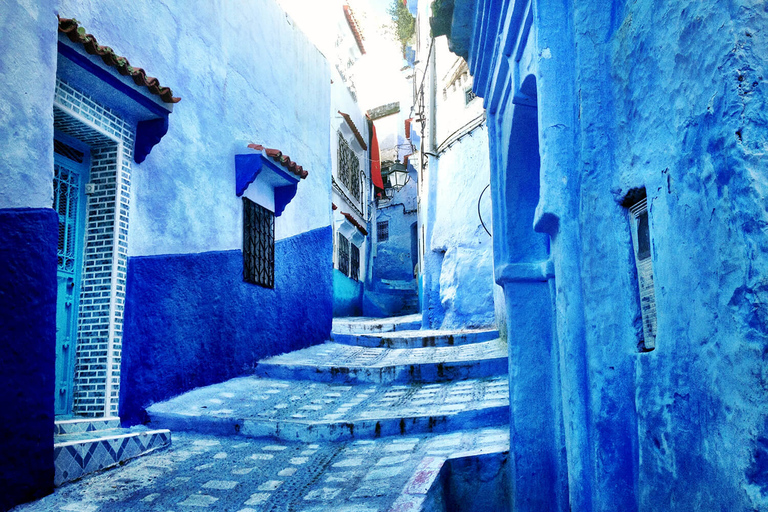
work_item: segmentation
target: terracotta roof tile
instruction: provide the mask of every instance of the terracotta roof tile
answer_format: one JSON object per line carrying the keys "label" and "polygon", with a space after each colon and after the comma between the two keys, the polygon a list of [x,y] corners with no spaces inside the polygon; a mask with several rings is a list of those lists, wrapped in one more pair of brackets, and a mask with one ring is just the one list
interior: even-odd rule
{"label": "terracotta roof tile", "polygon": [[266,148],[260,144],[248,144],[248,147],[257,151],[264,151],[266,155],[274,160],[294,174],[298,176],[302,179],[305,179],[308,175],[308,171],[304,170],[302,166],[291,160],[288,156],[283,154],[280,150],[271,148]]}
{"label": "terracotta roof tile", "polygon": [[69,19],[58,17],[58,30],[66,35],[74,43],[82,44],[88,54],[100,56],[107,66],[115,67],[121,75],[131,77],[136,85],[147,87],[151,93],[159,96],[165,103],[177,103],[182,99],[173,96],[170,88],[161,86],[157,78],[148,76],[142,68],[132,67],[126,58],[118,55],[109,47],[99,45],[94,35],[88,34],[76,19]]}
{"label": "terracotta roof tile", "polygon": [[365,236],[369,235],[368,234],[367,230],[350,214],[349,213],[341,212],[342,215],[352,224]]}
{"label": "terracotta roof tile", "polygon": [[362,135],[359,131],[349,115],[343,112],[339,111],[338,112],[345,120],[352,131],[356,139],[364,150],[368,149],[366,144]]}
{"label": "terracotta roof tile", "polygon": [[351,9],[348,5],[344,5],[343,8],[346,19],[353,34],[355,38],[357,45],[360,50],[362,54],[367,54],[363,45],[363,38],[362,33],[358,24]]}

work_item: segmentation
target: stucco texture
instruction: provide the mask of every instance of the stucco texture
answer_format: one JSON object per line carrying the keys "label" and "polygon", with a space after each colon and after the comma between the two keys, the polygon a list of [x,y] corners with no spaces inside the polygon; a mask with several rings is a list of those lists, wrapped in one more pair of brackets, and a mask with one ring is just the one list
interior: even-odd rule
{"label": "stucco texture", "polygon": [[328,226],[276,242],[275,252],[275,289],[268,289],[242,281],[243,261],[241,251],[227,251],[192,254],[130,258],[128,268],[128,294],[125,317],[121,375],[120,416],[124,423],[135,423],[145,420],[144,407],[193,388],[219,382],[252,371],[259,359],[323,342],[329,338],[332,319],[332,229]]}
{"label": "stucco texture", "polygon": [[125,3],[118,0],[62,0],[59,5],[60,16],[75,18],[104,45],[108,45],[172,89],[175,96],[181,97],[169,119],[169,131],[142,164],[133,166],[129,245],[130,255],[184,254],[240,248],[242,206],[235,194],[234,153],[248,153],[247,144],[251,142],[278,149],[309,171],[309,176],[299,184],[297,194],[275,225],[278,240],[330,224],[330,153],[329,148],[330,72],[325,59],[272,0],[203,2],[191,8],[173,0]]}
{"label": "stucco texture", "polygon": [[492,238],[482,226],[480,214],[488,230],[493,233],[490,190],[485,190],[490,181],[487,128],[479,127],[444,152],[429,171],[436,172],[434,192],[428,199],[435,202],[435,213],[428,247],[441,256],[439,265],[425,266],[425,272],[435,273],[431,283],[440,287],[436,290],[429,290],[439,297],[442,315],[436,312],[429,320],[432,327],[454,328],[488,326],[495,323]]}
{"label": "stucco texture", "polygon": [[0,208],[49,208],[53,200],[53,100],[56,64],[56,37],[57,23],[53,0],[19,2],[4,2],[0,11],[0,145],[3,149],[3,157],[0,161]]}
{"label": "stucco texture", "polygon": [[51,209],[2,209],[0,213],[0,262],[4,271],[0,274],[0,307],[3,311],[0,332],[0,345],[3,349],[0,366],[0,438],[0,510],[6,510],[19,503],[36,499],[53,491],[54,476],[53,455],[55,371],[57,241],[58,215]]}

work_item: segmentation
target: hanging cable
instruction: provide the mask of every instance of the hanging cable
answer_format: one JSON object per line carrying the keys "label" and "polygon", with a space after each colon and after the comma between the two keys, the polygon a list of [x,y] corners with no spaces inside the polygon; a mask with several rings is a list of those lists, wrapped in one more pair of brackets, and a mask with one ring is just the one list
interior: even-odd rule
{"label": "hanging cable", "polygon": [[492,236],[491,232],[487,229],[487,228],[482,218],[480,207],[481,200],[485,192],[490,186],[490,184],[488,184],[483,190],[480,195],[478,199],[477,208],[478,216],[482,225],[486,232],[491,238]]}

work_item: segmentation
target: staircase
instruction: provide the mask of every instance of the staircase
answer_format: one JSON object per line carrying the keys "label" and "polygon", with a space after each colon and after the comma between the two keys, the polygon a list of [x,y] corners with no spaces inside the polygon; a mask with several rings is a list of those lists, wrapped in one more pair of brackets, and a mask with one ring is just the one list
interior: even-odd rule
{"label": "staircase", "polygon": [[[361,318],[334,320],[332,341],[260,361],[254,374],[194,390],[147,408],[152,424],[195,435],[228,436],[203,438],[195,442],[219,444],[218,439],[252,438],[231,448],[248,447],[256,453],[244,460],[260,464],[258,472],[277,475],[228,484],[249,488],[259,486],[246,504],[261,504],[265,510],[284,510],[287,503],[301,504],[300,510],[444,512],[448,510],[504,510],[508,501],[509,404],[506,345],[495,330],[436,331],[420,330],[420,315],[383,319]],[[276,454],[284,451],[295,456],[280,463]],[[222,494],[205,498],[213,500],[235,499]],[[296,470],[306,464],[310,476]],[[326,502],[310,509],[305,506],[319,501]],[[195,471],[214,465],[208,463],[195,467]]]}
{"label": "staircase", "polygon": [[128,429],[120,428],[120,420],[116,417],[106,418],[83,418],[55,421],[54,460],[55,469],[54,484],[58,486],[70,481],[76,480],[87,474],[114,466],[128,460],[171,445],[171,433],[168,429],[150,430],[140,426]]}
{"label": "staircase", "polygon": [[333,325],[333,341],[263,360],[258,365],[254,375],[232,379],[220,384],[196,389],[167,401],[152,405],[148,410],[152,423],[166,428],[224,435],[266,436],[289,441],[337,441],[428,433],[439,433],[508,424],[507,347],[495,330],[441,331],[419,331],[420,317],[412,315],[393,319],[337,319]]}

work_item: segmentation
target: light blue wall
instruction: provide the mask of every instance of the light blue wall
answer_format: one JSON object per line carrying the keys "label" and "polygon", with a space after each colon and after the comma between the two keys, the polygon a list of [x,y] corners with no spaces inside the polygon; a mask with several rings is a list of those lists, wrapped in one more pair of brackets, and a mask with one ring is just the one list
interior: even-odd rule
{"label": "light blue wall", "polygon": [[190,8],[185,2],[171,1],[127,3],[116,0],[61,0],[58,10],[63,17],[75,17],[96,38],[173,89],[174,95],[182,97],[171,115],[169,132],[141,165],[134,165],[129,239],[130,255],[148,255],[237,249],[241,247],[241,200],[235,196],[234,156],[237,144],[246,153],[245,144],[252,142],[279,149],[310,171],[308,177],[299,183],[297,195],[276,223],[276,237],[280,239],[330,224],[330,155],[329,148],[330,72],[326,60],[272,0],[220,2],[201,2]]}
{"label": "light blue wall", "polygon": [[0,106],[0,145],[3,149],[3,155],[0,161],[0,208],[50,208],[53,200],[53,97],[55,84],[57,25],[53,0],[42,0],[33,2],[4,2],[0,9]]}
{"label": "light blue wall", "polygon": [[457,328],[495,325],[492,238],[482,226],[478,210],[479,201],[481,214],[488,230],[493,232],[490,191],[484,190],[490,183],[487,128],[481,126],[440,154],[439,159],[432,159],[430,164],[428,194],[422,201],[422,207],[435,212],[429,223],[431,232],[428,238],[428,258],[423,272],[430,274],[429,302],[439,301],[439,307],[429,304],[429,325],[434,328]]}
{"label": "light blue wall", "polygon": [[[768,481],[765,461],[768,454],[768,405],[765,400],[765,349],[768,344],[766,268],[768,181],[764,159],[767,101],[763,88],[768,54],[768,14],[761,3],[751,1],[653,2],[582,2],[576,4],[539,0],[533,11],[531,35],[522,51],[514,46],[526,24],[524,3],[483,5],[483,20],[502,20],[455,33],[455,50],[465,53],[489,112],[495,234],[504,231],[503,243],[494,245],[497,278],[505,283],[510,339],[513,447],[516,454],[514,508],[521,511],[536,500],[558,510],[761,510],[768,507]],[[655,351],[638,353],[638,303],[628,215],[621,202],[630,189],[645,186],[648,196],[658,327]],[[547,258],[543,247],[530,242],[540,236],[530,229],[549,235],[551,266],[541,267],[538,280],[551,274],[549,292],[555,329],[545,320],[511,327],[548,293],[534,290],[534,263]],[[510,99],[530,72],[536,74],[537,110],[535,118],[540,166],[538,186],[529,180],[533,155],[524,151],[532,131],[523,102]],[[518,62],[482,49],[488,40],[522,58]],[[520,423],[518,413],[528,414],[533,423]],[[474,6],[472,2],[456,2],[457,10]],[[519,344],[512,333],[527,328]],[[548,473],[548,482],[531,477]],[[544,356],[534,360],[531,346]]]}

